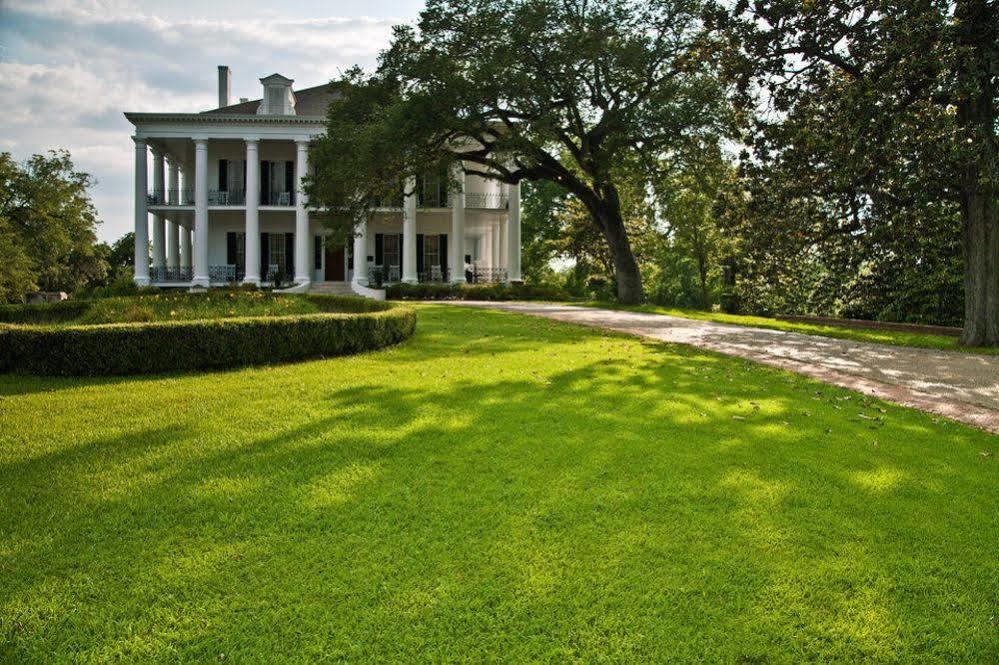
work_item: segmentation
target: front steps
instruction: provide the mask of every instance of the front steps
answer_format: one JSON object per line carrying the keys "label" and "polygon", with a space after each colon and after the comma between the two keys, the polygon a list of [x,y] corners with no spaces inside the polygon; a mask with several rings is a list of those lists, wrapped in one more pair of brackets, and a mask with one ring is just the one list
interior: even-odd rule
{"label": "front steps", "polygon": [[317,294],[347,296],[353,296],[357,295],[352,289],[350,283],[345,281],[341,282],[327,281],[321,282],[311,282],[308,293]]}

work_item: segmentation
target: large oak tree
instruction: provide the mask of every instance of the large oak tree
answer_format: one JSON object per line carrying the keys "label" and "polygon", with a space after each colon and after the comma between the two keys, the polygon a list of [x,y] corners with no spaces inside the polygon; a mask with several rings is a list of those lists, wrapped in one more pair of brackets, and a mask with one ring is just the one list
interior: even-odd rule
{"label": "large oak tree", "polygon": [[[766,110],[752,131],[753,155],[748,164],[765,188],[779,194],[774,207],[786,210],[809,208],[822,220],[811,225],[802,214],[787,216],[788,233],[808,234],[811,241],[843,248],[841,263],[874,260],[913,274],[929,271],[946,261],[927,261],[926,256],[960,244],[964,274],[964,344],[999,344],[999,220],[997,216],[997,78],[999,74],[999,23],[995,3],[984,0],[850,0],[809,3],[792,0],[741,1],[722,4],[711,20],[730,47],[727,71],[740,81],[747,108],[761,102]],[[922,257],[907,267],[902,265],[909,257]]]}
{"label": "large oak tree", "polygon": [[701,47],[700,0],[430,0],[415,27],[399,26],[373,75],[352,71],[333,84],[341,95],[330,107],[327,132],[312,151],[317,170],[309,188],[312,204],[344,212],[340,224],[346,225],[395,192],[408,177],[443,171],[460,158],[466,172],[509,183],[551,181],[579,200],[610,249],[620,301],[639,302],[643,297],[642,280],[622,217],[619,187],[620,172],[639,164],[656,165],[664,154],[681,151],[701,133],[717,131],[726,100],[714,72],[714,62]]}

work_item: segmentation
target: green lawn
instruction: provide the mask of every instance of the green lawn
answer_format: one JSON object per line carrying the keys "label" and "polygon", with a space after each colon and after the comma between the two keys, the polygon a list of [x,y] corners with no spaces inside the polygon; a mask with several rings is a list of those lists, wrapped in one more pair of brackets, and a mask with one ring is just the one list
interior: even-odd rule
{"label": "green lawn", "polygon": [[960,345],[956,337],[942,335],[886,330],[855,328],[786,321],[760,316],[727,314],[722,312],[651,305],[628,306],[604,301],[573,303],[593,307],[669,315],[679,317],[745,326],[766,328],[836,338],[867,342],[994,355],[999,353],[999,347],[968,347]]}
{"label": "green lawn", "polygon": [[742,361],[528,317],[442,305],[422,305],[415,338],[393,349],[347,358],[201,375],[85,381],[0,376],[0,661],[124,659],[264,661],[321,657],[355,660],[693,660],[755,662],[816,660],[987,661],[999,652],[997,543],[999,539],[998,437]]}

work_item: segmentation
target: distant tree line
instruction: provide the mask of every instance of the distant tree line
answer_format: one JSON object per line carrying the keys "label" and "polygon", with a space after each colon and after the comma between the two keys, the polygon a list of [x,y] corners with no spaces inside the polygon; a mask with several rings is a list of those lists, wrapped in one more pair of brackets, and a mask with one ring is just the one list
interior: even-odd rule
{"label": "distant tree line", "polygon": [[76,293],[108,285],[118,280],[130,282],[134,260],[134,234],[128,234],[112,245],[95,240],[99,219],[88,192],[94,181],[89,174],[76,170],[67,151],[61,150],[33,156],[20,164],[8,153],[0,153],[0,302],[22,302],[26,294],[33,291],[61,291]]}

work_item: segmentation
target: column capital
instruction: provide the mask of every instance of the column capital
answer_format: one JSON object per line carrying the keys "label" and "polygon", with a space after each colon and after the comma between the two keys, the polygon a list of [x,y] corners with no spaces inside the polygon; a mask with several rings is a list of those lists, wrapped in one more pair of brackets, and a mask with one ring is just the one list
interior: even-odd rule
{"label": "column capital", "polygon": [[195,150],[207,150],[208,138],[194,138],[193,141],[195,145]]}
{"label": "column capital", "polygon": [[296,146],[300,150],[308,149],[312,141],[312,138],[306,138],[304,139],[295,139]]}
{"label": "column capital", "polygon": [[132,136],[132,139],[137,149],[143,148],[147,147],[146,139],[142,137]]}
{"label": "column capital", "polygon": [[249,137],[244,139],[245,144],[249,147],[253,147],[255,148],[258,146],[260,139],[256,137]]}

